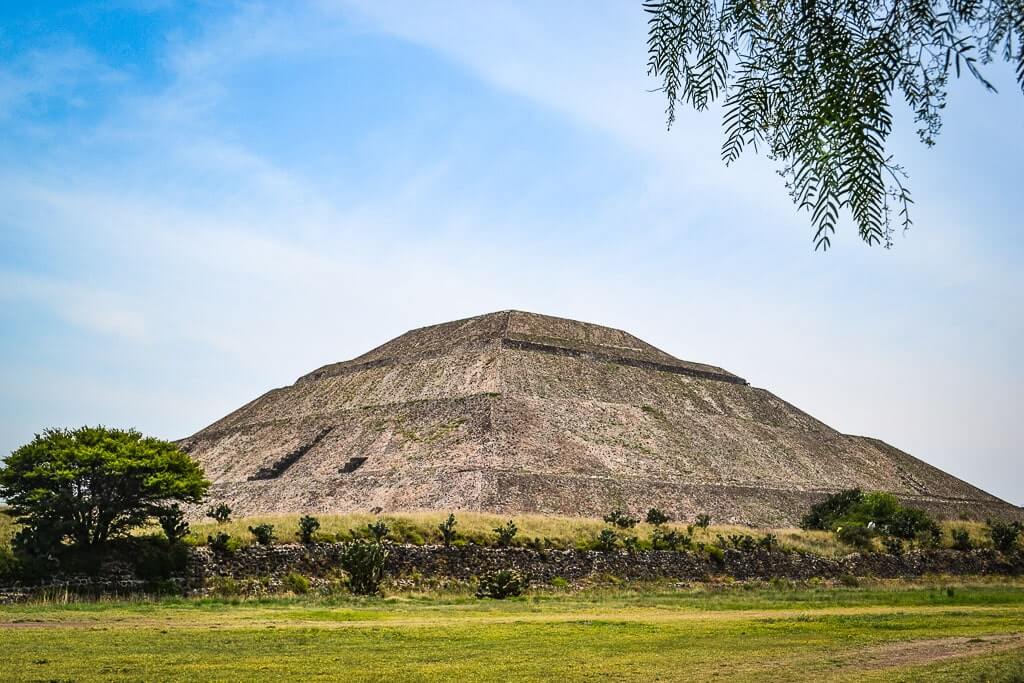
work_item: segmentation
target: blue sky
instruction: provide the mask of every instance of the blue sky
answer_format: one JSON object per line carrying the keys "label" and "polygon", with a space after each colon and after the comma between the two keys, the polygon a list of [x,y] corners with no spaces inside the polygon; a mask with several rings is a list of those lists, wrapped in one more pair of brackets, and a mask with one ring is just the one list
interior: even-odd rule
{"label": "blue sky", "polygon": [[940,143],[930,151],[917,144],[912,120],[901,110],[892,148],[910,172],[917,224],[889,250],[864,247],[847,225],[828,253],[814,253],[807,218],[795,212],[769,162],[752,156],[727,169],[719,162],[719,115],[684,113],[672,131],[665,131],[662,100],[645,74],[645,16],[633,3],[158,2],[2,3],[0,28],[0,453],[7,453],[46,426],[91,423],[132,426],[166,438],[184,437],[271,387],[283,385],[318,365],[352,357],[412,327],[512,307],[622,327],[679,357],[722,365],[846,432],[876,436],[1018,504],[1024,503],[1021,348],[1024,344],[1024,254],[1018,198],[1024,149],[1024,104],[1006,68],[989,69],[1002,93],[989,96],[972,82],[955,82]]}

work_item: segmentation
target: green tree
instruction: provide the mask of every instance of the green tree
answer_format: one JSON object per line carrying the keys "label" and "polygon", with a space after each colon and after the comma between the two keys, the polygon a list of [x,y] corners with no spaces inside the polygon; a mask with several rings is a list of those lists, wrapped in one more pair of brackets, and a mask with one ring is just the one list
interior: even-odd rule
{"label": "green tree", "polygon": [[748,146],[776,161],[794,203],[810,212],[816,247],[827,249],[842,211],[848,211],[865,243],[891,245],[893,211],[904,228],[910,227],[910,194],[904,184],[905,174],[885,148],[892,126],[891,101],[900,94],[915,113],[920,141],[931,147],[940,129],[950,76],[966,71],[992,91],[978,67],[999,58],[1014,63],[1018,83],[1024,90],[1024,4],[1019,0],[822,0],[753,2],[749,0],[651,0],[643,4],[649,14],[649,74],[659,79],[667,100],[668,125],[674,124],[677,103],[705,111],[715,100],[723,99],[725,140],[721,152],[726,165],[736,161]]}
{"label": "green tree", "polygon": [[39,547],[53,546],[68,540],[81,547],[98,546],[170,510],[175,503],[199,503],[210,486],[199,465],[172,443],[145,436],[134,430],[109,429],[102,427],[83,427],[75,430],[49,429],[12,453],[0,468],[0,496],[7,498],[14,516],[26,527],[21,540]]}

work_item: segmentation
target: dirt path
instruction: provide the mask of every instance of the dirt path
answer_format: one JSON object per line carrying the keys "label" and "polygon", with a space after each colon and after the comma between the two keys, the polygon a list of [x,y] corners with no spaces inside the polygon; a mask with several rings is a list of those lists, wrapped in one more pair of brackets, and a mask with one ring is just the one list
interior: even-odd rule
{"label": "dirt path", "polygon": [[920,666],[956,658],[973,657],[1024,648],[1024,633],[1008,633],[973,637],[954,637],[897,642],[865,647],[852,654],[843,656],[841,664],[836,673],[864,672],[894,668]]}

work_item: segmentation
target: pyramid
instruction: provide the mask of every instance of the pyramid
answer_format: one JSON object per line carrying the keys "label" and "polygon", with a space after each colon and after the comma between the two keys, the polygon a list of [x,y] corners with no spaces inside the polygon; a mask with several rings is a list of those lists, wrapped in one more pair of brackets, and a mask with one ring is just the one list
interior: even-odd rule
{"label": "pyramid", "polygon": [[775,396],[720,367],[679,360],[625,332],[593,324],[517,311],[503,311],[413,330],[357,358],[319,368],[285,387],[272,390],[179,443],[203,465],[213,484],[211,500],[228,502],[237,515],[421,509],[597,516],[618,508],[636,513],[656,506],[683,520],[707,512],[717,522],[778,526],[794,524],[810,505],[829,492],[852,487],[893,492],[904,501],[944,516],[978,520],[991,516],[1021,518],[1023,511],[877,439],[842,434]]}

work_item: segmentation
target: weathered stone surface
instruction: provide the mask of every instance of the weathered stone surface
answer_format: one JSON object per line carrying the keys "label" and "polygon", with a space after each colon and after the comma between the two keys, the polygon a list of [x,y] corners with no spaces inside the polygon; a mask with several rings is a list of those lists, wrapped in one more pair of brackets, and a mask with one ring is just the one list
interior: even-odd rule
{"label": "weathered stone surface", "polygon": [[[1024,576],[1024,554],[1004,555],[986,548],[967,552],[948,550],[919,550],[898,555],[878,554],[854,554],[836,559],[794,552],[757,550],[750,552],[726,550],[721,563],[698,551],[677,552],[671,551],[607,552],[576,550],[536,550],[524,548],[505,548],[390,545],[386,571],[390,581],[400,586],[410,577],[467,581],[500,569],[516,569],[535,582],[546,583],[557,577],[574,583],[607,576],[644,581],[666,579],[685,582],[701,582],[729,577],[737,580],[806,579],[836,579],[844,576],[911,579],[928,575],[971,576],[993,575]],[[250,546],[231,553],[216,553],[204,547],[192,549],[186,571],[162,583],[187,593],[200,594],[208,592],[216,579],[254,580],[253,588],[261,592],[281,591],[286,576],[294,571],[313,580],[314,586],[343,576],[338,559],[343,543],[320,543],[307,545]],[[138,578],[122,565],[111,565],[96,575],[54,576],[30,585],[0,588],[0,604],[27,598],[52,589],[108,594],[128,594],[152,590],[152,584]]]}
{"label": "weathered stone surface", "polygon": [[776,526],[794,524],[810,504],[829,492],[854,486],[890,492],[942,516],[981,519],[992,516],[1024,519],[1024,512],[879,440],[842,434],[768,392],[719,367],[680,360],[624,332],[597,325],[508,310],[411,331],[351,361],[327,365],[300,378],[295,384],[271,391],[179,443],[201,462],[214,483],[212,499],[229,503],[238,515],[277,512],[312,513],[334,511],[440,509],[597,516],[619,507],[637,514],[654,505],[684,519],[708,511],[716,521]]}

